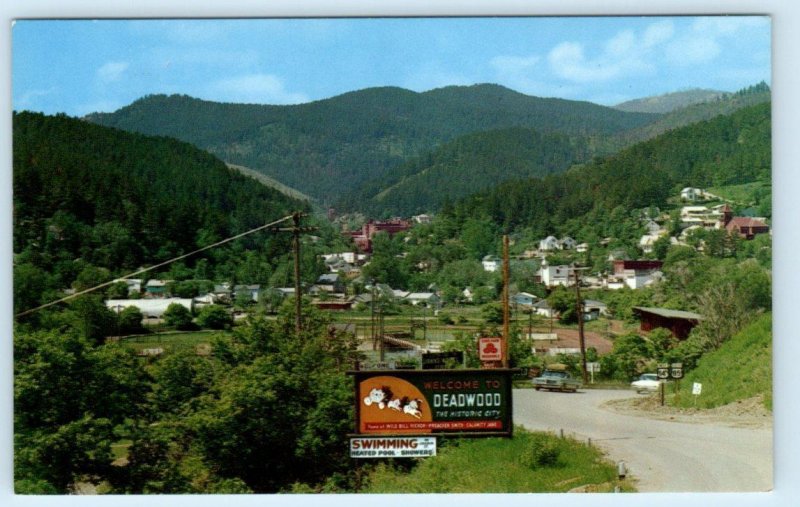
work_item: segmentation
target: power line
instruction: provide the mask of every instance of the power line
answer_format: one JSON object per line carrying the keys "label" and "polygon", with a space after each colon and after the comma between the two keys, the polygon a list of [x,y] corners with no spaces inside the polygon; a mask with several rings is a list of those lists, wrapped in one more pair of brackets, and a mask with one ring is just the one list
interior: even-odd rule
{"label": "power line", "polygon": [[161,267],[204,251],[224,244],[273,226],[293,218],[294,215],[289,215],[270,223],[263,225],[212,244],[174,258],[115,279],[104,283],[37,307],[15,314],[15,318],[21,317],[80,296],[111,285],[118,282]]}

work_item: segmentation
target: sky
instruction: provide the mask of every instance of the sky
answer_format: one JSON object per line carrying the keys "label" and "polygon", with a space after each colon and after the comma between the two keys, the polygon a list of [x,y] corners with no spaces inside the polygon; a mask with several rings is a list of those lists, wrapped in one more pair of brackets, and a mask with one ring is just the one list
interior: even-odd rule
{"label": "sky", "polygon": [[692,88],[735,91],[762,81],[771,82],[771,20],[769,16],[517,17],[246,19],[16,20],[12,28],[12,109],[82,116],[91,112],[112,112],[147,94],[184,94],[212,101],[273,104],[294,104],[324,99],[350,91],[377,86],[396,86],[420,92],[449,85],[496,83],[529,95],[589,101],[605,105]]}

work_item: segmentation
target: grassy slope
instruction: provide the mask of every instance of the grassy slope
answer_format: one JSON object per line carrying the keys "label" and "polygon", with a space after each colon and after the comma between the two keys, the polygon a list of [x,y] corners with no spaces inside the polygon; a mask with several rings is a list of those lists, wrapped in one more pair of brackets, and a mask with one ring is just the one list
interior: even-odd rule
{"label": "grassy slope", "polygon": [[[367,487],[360,493],[510,493],[565,492],[577,487],[588,486],[586,491],[609,492],[617,485],[628,491],[635,489],[627,482],[618,483],[615,465],[605,460],[600,451],[570,439],[562,439],[545,433],[532,433],[516,428],[513,439],[492,438],[459,440],[439,449],[437,457],[424,459],[409,472],[405,473],[381,464],[370,474]],[[530,451],[535,441],[553,445],[559,450],[558,463],[550,466],[541,465],[533,466],[525,464],[525,454]]]}
{"label": "grassy slope", "polygon": [[697,407],[711,408],[758,396],[763,396],[766,408],[772,410],[772,317],[770,312],[759,317],[752,323],[732,338],[719,349],[704,356],[700,361],[697,368],[689,373],[681,383],[680,405],[689,407],[694,404],[694,397],[691,393],[693,382],[702,383],[702,391],[697,400]]}

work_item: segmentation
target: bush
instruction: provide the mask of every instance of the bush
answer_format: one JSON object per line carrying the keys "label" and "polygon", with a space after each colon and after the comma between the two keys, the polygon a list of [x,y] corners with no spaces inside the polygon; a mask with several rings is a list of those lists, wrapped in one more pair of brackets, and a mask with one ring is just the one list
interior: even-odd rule
{"label": "bush", "polygon": [[190,310],[181,304],[175,303],[171,303],[167,308],[163,315],[163,318],[166,325],[173,327],[179,330],[188,330],[193,329],[194,325],[192,321],[192,315]]}
{"label": "bush", "polygon": [[204,328],[217,329],[225,329],[231,326],[233,322],[231,315],[222,306],[216,305],[208,305],[200,310],[197,319],[199,325]]}
{"label": "bush", "polygon": [[555,467],[558,463],[560,453],[560,449],[558,443],[553,436],[542,434],[534,434],[532,440],[531,444],[522,455],[521,459],[524,465],[532,469],[544,467]]}

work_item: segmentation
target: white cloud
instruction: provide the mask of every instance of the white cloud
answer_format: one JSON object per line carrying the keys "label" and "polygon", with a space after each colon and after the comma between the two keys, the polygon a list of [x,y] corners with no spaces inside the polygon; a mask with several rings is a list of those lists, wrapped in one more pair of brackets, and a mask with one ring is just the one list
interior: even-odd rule
{"label": "white cloud", "polygon": [[664,43],[672,38],[675,32],[674,23],[670,20],[665,20],[651,24],[645,31],[643,39],[643,43],[645,47],[653,47]]}
{"label": "white cloud", "polygon": [[307,102],[310,100],[305,94],[289,92],[279,78],[270,74],[248,74],[220,80],[210,84],[206,90],[206,95],[212,100],[228,102],[270,104],[294,104]]}
{"label": "white cloud", "polygon": [[643,31],[639,32],[630,29],[621,31],[597,47],[596,53],[592,56],[586,56],[593,48],[581,43],[571,41],[563,42],[552,49],[548,55],[547,59],[554,74],[563,79],[577,83],[605,81],[629,77],[638,74],[651,74],[655,68],[655,53],[674,37],[675,29],[672,20],[661,20],[648,25]]}
{"label": "white cloud", "polygon": [[637,73],[649,72],[653,66],[644,60],[635,39],[631,34],[623,32],[608,41],[602,54],[592,60],[586,58],[583,44],[567,42],[558,45],[548,54],[548,61],[552,70],[557,76],[572,82],[583,83],[602,81],[608,81]]}
{"label": "white cloud", "polygon": [[721,54],[725,45],[735,38],[745,37],[754,30],[760,30],[769,25],[770,21],[767,16],[708,16],[696,19],[692,24],[689,31],[673,41],[666,47],[666,55],[669,62],[676,65],[683,66],[711,62]]}
{"label": "white cloud", "polygon": [[96,75],[101,82],[105,83],[109,83],[117,81],[121,79],[124,73],[129,68],[129,63],[125,62],[108,62],[102,66],[96,71]]}
{"label": "white cloud", "polygon": [[666,56],[671,63],[683,66],[710,62],[720,54],[722,49],[720,45],[714,37],[685,37],[672,43],[666,49]]}

